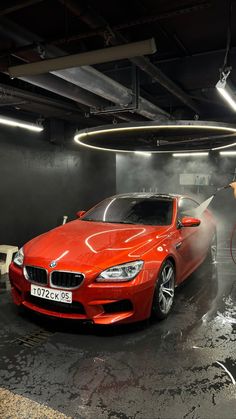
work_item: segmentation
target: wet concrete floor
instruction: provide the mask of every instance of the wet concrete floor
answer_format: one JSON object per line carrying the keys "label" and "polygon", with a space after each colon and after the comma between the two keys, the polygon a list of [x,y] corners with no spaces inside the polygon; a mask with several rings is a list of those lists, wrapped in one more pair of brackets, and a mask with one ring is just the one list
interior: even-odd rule
{"label": "wet concrete floor", "polygon": [[[150,321],[149,324],[108,328],[86,327],[75,323],[52,320],[32,314],[20,315],[12,302],[8,291],[1,290],[0,295],[0,418],[41,418],[60,417],[104,419],[146,418],[175,419],[179,418],[230,419],[236,418],[236,267],[230,258],[228,249],[220,251],[217,264],[210,267],[206,262],[177,290],[174,307],[168,319],[161,322]],[[14,402],[14,397],[20,398],[21,402]],[[29,407],[31,401],[36,407]]]}

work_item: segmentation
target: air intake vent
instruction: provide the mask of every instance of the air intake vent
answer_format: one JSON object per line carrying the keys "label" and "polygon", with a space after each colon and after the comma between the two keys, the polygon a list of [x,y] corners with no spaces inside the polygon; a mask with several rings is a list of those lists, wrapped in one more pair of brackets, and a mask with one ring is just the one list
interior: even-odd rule
{"label": "air intake vent", "polygon": [[35,283],[46,285],[47,283],[47,272],[45,269],[37,267],[30,266],[26,266],[25,268],[27,276],[27,279]]}
{"label": "air intake vent", "polygon": [[56,287],[63,288],[75,288],[81,285],[82,282],[84,278],[84,275],[80,273],[69,272],[57,271],[53,271],[51,274],[51,284]]}

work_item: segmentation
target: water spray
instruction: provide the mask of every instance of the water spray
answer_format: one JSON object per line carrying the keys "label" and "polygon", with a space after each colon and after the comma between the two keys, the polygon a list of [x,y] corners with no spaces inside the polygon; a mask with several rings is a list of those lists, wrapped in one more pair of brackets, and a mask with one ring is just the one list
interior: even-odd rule
{"label": "water spray", "polygon": [[236,200],[236,181],[222,187],[219,187],[213,195],[212,195],[204,201],[196,208],[193,210],[194,214],[193,215],[197,218],[199,218],[202,214],[208,207],[216,195],[219,192],[229,188],[233,188],[234,192],[234,196]]}
{"label": "water spray", "polygon": [[[193,210],[194,214],[192,215],[197,218],[200,218],[202,214],[208,207],[216,195],[219,192],[229,188],[232,188],[233,190],[234,196],[236,200],[236,181],[234,181],[229,184],[222,187],[217,188],[216,192],[211,196],[201,203],[198,207]],[[231,257],[234,263],[236,264],[236,261],[233,255],[233,241],[234,235],[236,231],[236,224],[235,224],[232,231],[230,241],[230,251]]]}

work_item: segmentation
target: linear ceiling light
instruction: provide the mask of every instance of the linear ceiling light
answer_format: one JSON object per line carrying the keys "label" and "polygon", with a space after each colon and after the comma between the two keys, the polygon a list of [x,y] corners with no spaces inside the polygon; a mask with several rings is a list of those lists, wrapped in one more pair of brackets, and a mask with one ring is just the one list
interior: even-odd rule
{"label": "linear ceiling light", "polygon": [[134,154],[139,155],[146,157],[150,157],[152,154],[153,153],[138,151],[134,151]]}
{"label": "linear ceiling light", "polygon": [[36,132],[40,132],[43,131],[44,128],[40,125],[26,122],[22,122],[22,121],[10,118],[3,116],[0,115],[0,124],[1,124],[13,127],[17,127],[25,129]]}
{"label": "linear ceiling light", "polygon": [[196,157],[208,156],[209,153],[207,152],[192,152],[187,153],[173,153],[172,156],[175,157],[187,157],[191,156]]}
{"label": "linear ceiling light", "polygon": [[217,84],[216,83],[216,88],[221,95],[224,99],[230,106],[235,112],[236,110],[236,98],[234,92],[227,81],[227,78],[222,78],[224,79],[219,80]]}
{"label": "linear ceiling light", "polygon": [[229,156],[236,156],[236,151],[224,151],[219,153],[220,155]]}
{"label": "linear ceiling light", "polygon": [[112,47],[105,48],[97,50],[55,58],[54,59],[42,60],[37,62],[8,67],[8,70],[10,77],[22,77],[35,75],[71,68],[83,66],[92,65],[135,57],[152,54],[156,52],[156,46],[154,37],[143,41],[130,43]]}
{"label": "linear ceiling light", "polygon": [[230,87],[230,83],[227,80],[231,72],[232,68],[229,60],[230,52],[232,37],[232,29],[233,21],[232,16],[233,18],[232,10],[233,4],[232,0],[229,0],[226,5],[227,13],[227,20],[226,47],[225,51],[223,64],[220,70],[220,79],[216,85],[216,88],[223,98],[234,111],[236,111],[236,100],[234,92],[236,90],[232,87]]}

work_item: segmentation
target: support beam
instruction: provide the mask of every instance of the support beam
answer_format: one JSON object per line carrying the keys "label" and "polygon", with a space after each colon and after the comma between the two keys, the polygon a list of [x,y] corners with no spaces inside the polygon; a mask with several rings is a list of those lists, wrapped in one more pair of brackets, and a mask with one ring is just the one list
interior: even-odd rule
{"label": "support beam", "polygon": [[26,1],[22,1],[17,4],[13,6],[7,7],[3,9],[0,10],[0,16],[3,16],[17,11],[27,7],[30,6],[34,5],[43,1],[44,0],[24,0]]}

